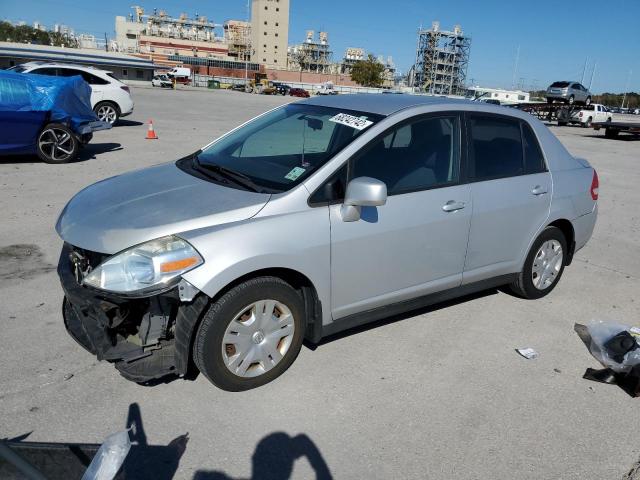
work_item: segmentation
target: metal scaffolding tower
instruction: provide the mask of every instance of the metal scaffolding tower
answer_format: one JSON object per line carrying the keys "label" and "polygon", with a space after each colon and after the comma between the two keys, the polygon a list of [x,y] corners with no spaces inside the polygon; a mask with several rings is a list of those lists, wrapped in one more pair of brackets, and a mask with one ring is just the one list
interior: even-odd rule
{"label": "metal scaffolding tower", "polygon": [[418,36],[412,86],[421,91],[436,95],[464,95],[468,63],[470,54],[471,38],[464,35],[460,26],[456,25],[453,31],[446,31],[440,30],[439,22],[433,22],[431,30],[418,30]]}

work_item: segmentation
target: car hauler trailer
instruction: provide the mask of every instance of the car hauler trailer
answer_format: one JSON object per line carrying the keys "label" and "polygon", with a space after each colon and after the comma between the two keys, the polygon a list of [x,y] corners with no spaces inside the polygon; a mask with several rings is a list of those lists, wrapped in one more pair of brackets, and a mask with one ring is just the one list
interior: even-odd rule
{"label": "car hauler trailer", "polygon": [[593,128],[597,131],[601,129],[601,128],[605,128],[605,138],[617,138],[621,132],[631,134],[636,136],[640,135],[640,122],[625,122],[613,121],[611,122],[597,122],[592,124]]}
{"label": "car hauler trailer", "polygon": [[510,105],[504,105],[511,108],[515,108],[529,113],[544,121],[557,121],[558,126],[565,126],[574,121],[575,116],[582,110],[588,109],[591,107],[575,104],[571,105],[555,103],[546,103],[539,102],[535,103],[525,103]]}

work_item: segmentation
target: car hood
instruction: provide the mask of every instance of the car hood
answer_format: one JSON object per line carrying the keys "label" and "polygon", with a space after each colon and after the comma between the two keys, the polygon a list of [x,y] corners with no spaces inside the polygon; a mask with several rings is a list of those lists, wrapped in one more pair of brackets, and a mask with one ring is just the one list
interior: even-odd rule
{"label": "car hood", "polygon": [[173,163],[156,166],[106,179],[84,189],[71,199],[62,212],[56,224],[56,230],[63,240],[77,247],[101,253],[113,254],[140,243],[160,237],[205,227],[245,220],[257,214],[269,200],[270,195],[235,189],[194,177],[182,171]]}

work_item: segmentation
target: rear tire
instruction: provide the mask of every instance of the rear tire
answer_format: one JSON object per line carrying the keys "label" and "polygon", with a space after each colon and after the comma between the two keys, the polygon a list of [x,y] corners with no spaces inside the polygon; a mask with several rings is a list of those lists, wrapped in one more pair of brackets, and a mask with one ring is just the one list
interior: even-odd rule
{"label": "rear tire", "polygon": [[585,122],[581,125],[585,128],[590,128],[592,125],[592,117],[589,117],[586,122]]}
{"label": "rear tire", "polygon": [[605,137],[610,139],[614,139],[618,137],[619,133],[619,130],[609,129],[611,128],[606,128],[605,133]]}
{"label": "rear tire", "polygon": [[527,299],[536,299],[544,297],[552,291],[558,283],[563,273],[568,252],[566,239],[562,231],[556,227],[550,226],[545,228],[534,242],[526,258],[523,269],[515,282],[510,285],[511,291],[518,296]]}
{"label": "rear tire", "polygon": [[574,95],[571,95],[568,100],[568,104],[571,105],[573,105],[575,103],[575,99]]}
{"label": "rear tire", "polygon": [[60,164],[72,161],[76,158],[79,150],[79,143],[78,139],[73,131],[65,125],[56,123],[51,123],[46,125],[38,136],[36,147],[37,154],[40,159],[47,163],[54,164]]}
{"label": "rear tire", "polygon": [[[304,336],[305,312],[303,299],[297,291],[281,279],[274,277],[259,277],[242,283],[231,289],[211,305],[206,312],[196,334],[193,352],[194,362],[199,369],[213,384],[226,391],[243,391],[261,386],[275,379],[287,370],[299,354]],[[260,318],[256,304],[265,304],[264,312],[268,312],[266,302],[275,303],[275,308]],[[288,329],[280,329],[279,324],[288,317]],[[267,327],[267,323],[273,327],[274,320],[279,327],[275,328]]]}
{"label": "rear tire", "polygon": [[93,110],[101,121],[105,121],[113,125],[119,120],[120,114],[119,108],[112,102],[107,101],[103,101],[96,104]]}

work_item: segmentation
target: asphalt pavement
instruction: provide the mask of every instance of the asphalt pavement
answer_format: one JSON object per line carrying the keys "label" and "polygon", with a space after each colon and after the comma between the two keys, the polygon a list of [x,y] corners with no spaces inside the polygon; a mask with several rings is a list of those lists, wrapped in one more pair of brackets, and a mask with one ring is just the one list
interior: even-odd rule
{"label": "asphalt pavement", "polygon": [[[640,139],[607,140],[601,132],[575,127],[549,127],[573,154],[589,159],[600,176],[599,218],[592,240],[575,258],[556,289],[547,298],[528,302],[494,290],[343,334],[311,350],[305,347],[290,370],[268,386],[238,394],[215,389],[203,376],[145,387],[123,380],[111,365],[98,362],[67,336],[61,318],[62,292],[54,269],[62,243],[54,231],[55,219],[71,196],[84,187],[106,177],[183,157],[256,114],[293,99],[222,91],[131,88],[136,104],[134,113],[112,130],[97,133],[76,164],[46,165],[33,158],[0,158],[0,366],[0,439],[26,435],[27,441],[99,443],[109,434],[122,429],[133,411],[141,427],[134,478],[219,479],[393,478],[462,479],[620,479],[640,458],[638,402],[618,388],[581,379],[586,367],[599,368],[573,330],[573,324],[600,318],[640,325]],[[527,361],[513,349],[532,346],[541,356]],[[153,119],[159,140],[145,140],[148,119]]]}

